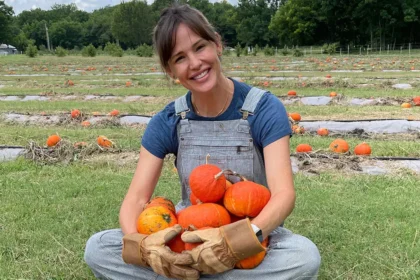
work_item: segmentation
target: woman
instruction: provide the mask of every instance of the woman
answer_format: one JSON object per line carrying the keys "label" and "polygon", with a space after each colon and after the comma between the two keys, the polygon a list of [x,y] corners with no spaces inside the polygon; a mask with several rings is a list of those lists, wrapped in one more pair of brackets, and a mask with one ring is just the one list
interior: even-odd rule
{"label": "woman", "polygon": [[[133,178],[120,210],[120,229],[110,230],[94,234],[86,244],[85,259],[97,277],[116,279],[157,279],[172,278],[195,279],[202,278],[225,279],[316,279],[320,263],[319,251],[311,241],[284,228],[282,224],[294,208],[295,196],[289,151],[289,139],[291,131],[286,112],[281,102],[274,95],[226,77],[223,73],[221,65],[222,45],[220,37],[201,12],[186,5],[164,9],[154,32],[154,44],[160,59],[161,66],[168,76],[178,80],[189,91],[186,95],[169,104],[150,121],[142,139],[139,161]],[[177,204],[177,211],[189,205],[189,194],[188,177],[193,168],[205,162],[206,155],[210,153],[210,163],[234,170],[252,180],[268,187],[272,197],[259,215],[252,220],[245,219],[217,229],[210,229],[182,234],[182,240],[189,242],[207,241],[191,251],[178,254],[163,245],[181,231],[179,225],[148,236],[136,233],[136,220],[144,205],[152,195],[162,169],[164,157],[170,153],[176,154],[176,163],[182,186],[182,201]],[[235,262],[264,250],[259,241],[270,235],[269,249],[263,262],[253,270],[233,269]]]}

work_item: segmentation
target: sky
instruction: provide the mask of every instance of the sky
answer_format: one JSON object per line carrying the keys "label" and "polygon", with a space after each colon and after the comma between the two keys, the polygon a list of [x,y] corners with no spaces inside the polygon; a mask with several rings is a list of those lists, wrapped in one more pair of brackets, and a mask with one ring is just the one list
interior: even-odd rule
{"label": "sky", "polygon": [[[75,3],[78,8],[85,11],[90,12],[99,8],[107,6],[113,6],[120,3],[122,0],[5,0],[6,5],[11,6],[13,9],[16,15],[20,13],[25,10],[29,10],[39,8],[43,10],[49,10],[53,4],[68,4]],[[238,0],[227,0],[232,4],[236,4]],[[154,0],[147,0],[149,4]],[[214,2],[219,0],[210,0],[210,2]]]}

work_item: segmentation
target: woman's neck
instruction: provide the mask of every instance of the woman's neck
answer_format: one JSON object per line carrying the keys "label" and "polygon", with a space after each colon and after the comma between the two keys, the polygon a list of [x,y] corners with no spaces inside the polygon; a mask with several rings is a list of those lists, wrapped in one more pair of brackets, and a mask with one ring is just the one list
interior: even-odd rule
{"label": "woman's neck", "polygon": [[192,91],[191,98],[193,108],[196,114],[200,116],[207,117],[216,117],[221,115],[228,108],[233,96],[234,86],[232,81],[223,75],[220,80],[223,82],[219,82],[217,87],[211,92],[205,93],[193,93]]}

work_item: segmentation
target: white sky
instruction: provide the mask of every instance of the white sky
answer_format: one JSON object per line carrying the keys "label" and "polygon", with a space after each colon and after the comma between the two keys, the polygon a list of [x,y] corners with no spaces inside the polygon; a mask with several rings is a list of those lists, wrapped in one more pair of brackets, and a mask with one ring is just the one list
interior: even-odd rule
{"label": "white sky", "polygon": [[[41,8],[43,10],[49,10],[53,4],[66,4],[75,3],[78,8],[85,11],[90,12],[105,6],[113,6],[120,3],[122,0],[5,0],[6,5],[11,6],[13,9],[16,15],[20,13],[25,10],[29,10],[37,8]],[[237,0],[229,0],[228,1],[236,6]],[[149,4],[153,2],[153,0],[147,0]],[[214,2],[219,0],[210,0],[210,2]]]}

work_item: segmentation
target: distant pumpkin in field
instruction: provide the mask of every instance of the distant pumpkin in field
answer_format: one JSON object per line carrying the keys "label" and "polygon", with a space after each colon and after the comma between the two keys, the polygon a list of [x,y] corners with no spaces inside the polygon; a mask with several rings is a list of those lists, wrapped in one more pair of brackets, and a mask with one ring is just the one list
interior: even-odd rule
{"label": "distant pumpkin in field", "polygon": [[401,106],[403,108],[411,108],[411,104],[406,102],[404,103],[402,103]]}
{"label": "distant pumpkin in field", "polygon": [[310,152],[312,151],[312,147],[308,144],[299,144],[296,148],[296,152],[300,153],[303,152]]}
{"label": "distant pumpkin in field", "polygon": [[109,148],[113,146],[113,142],[106,137],[104,136],[98,136],[97,140],[97,144],[102,147],[107,148]]}
{"label": "distant pumpkin in field", "polygon": [[317,134],[321,136],[328,136],[329,134],[329,130],[326,128],[320,128],[317,130]]}
{"label": "distant pumpkin in field", "polygon": [[55,134],[50,136],[47,139],[46,144],[48,147],[52,147],[56,145],[61,141],[61,137],[58,135]]}
{"label": "distant pumpkin in field", "polygon": [[72,118],[76,118],[80,117],[81,113],[80,110],[76,109],[73,109],[71,112],[71,116]]}
{"label": "distant pumpkin in field", "polygon": [[109,114],[111,116],[117,116],[121,113],[116,109],[112,110]]}
{"label": "distant pumpkin in field", "polygon": [[288,93],[289,96],[296,96],[297,94],[298,93],[294,90],[289,90]]}
{"label": "distant pumpkin in field", "polygon": [[371,149],[370,145],[364,142],[356,146],[354,150],[354,154],[359,155],[370,155],[371,153]]}
{"label": "distant pumpkin in field", "polygon": [[295,121],[299,122],[301,119],[301,115],[298,113],[290,113],[289,116]]}
{"label": "distant pumpkin in field", "polygon": [[337,93],[335,92],[330,92],[330,97],[336,97],[337,95]]}
{"label": "distant pumpkin in field", "polygon": [[329,147],[331,151],[338,153],[345,153],[349,151],[349,144],[345,140],[338,138],[340,139],[337,139],[332,142],[331,143]]}

